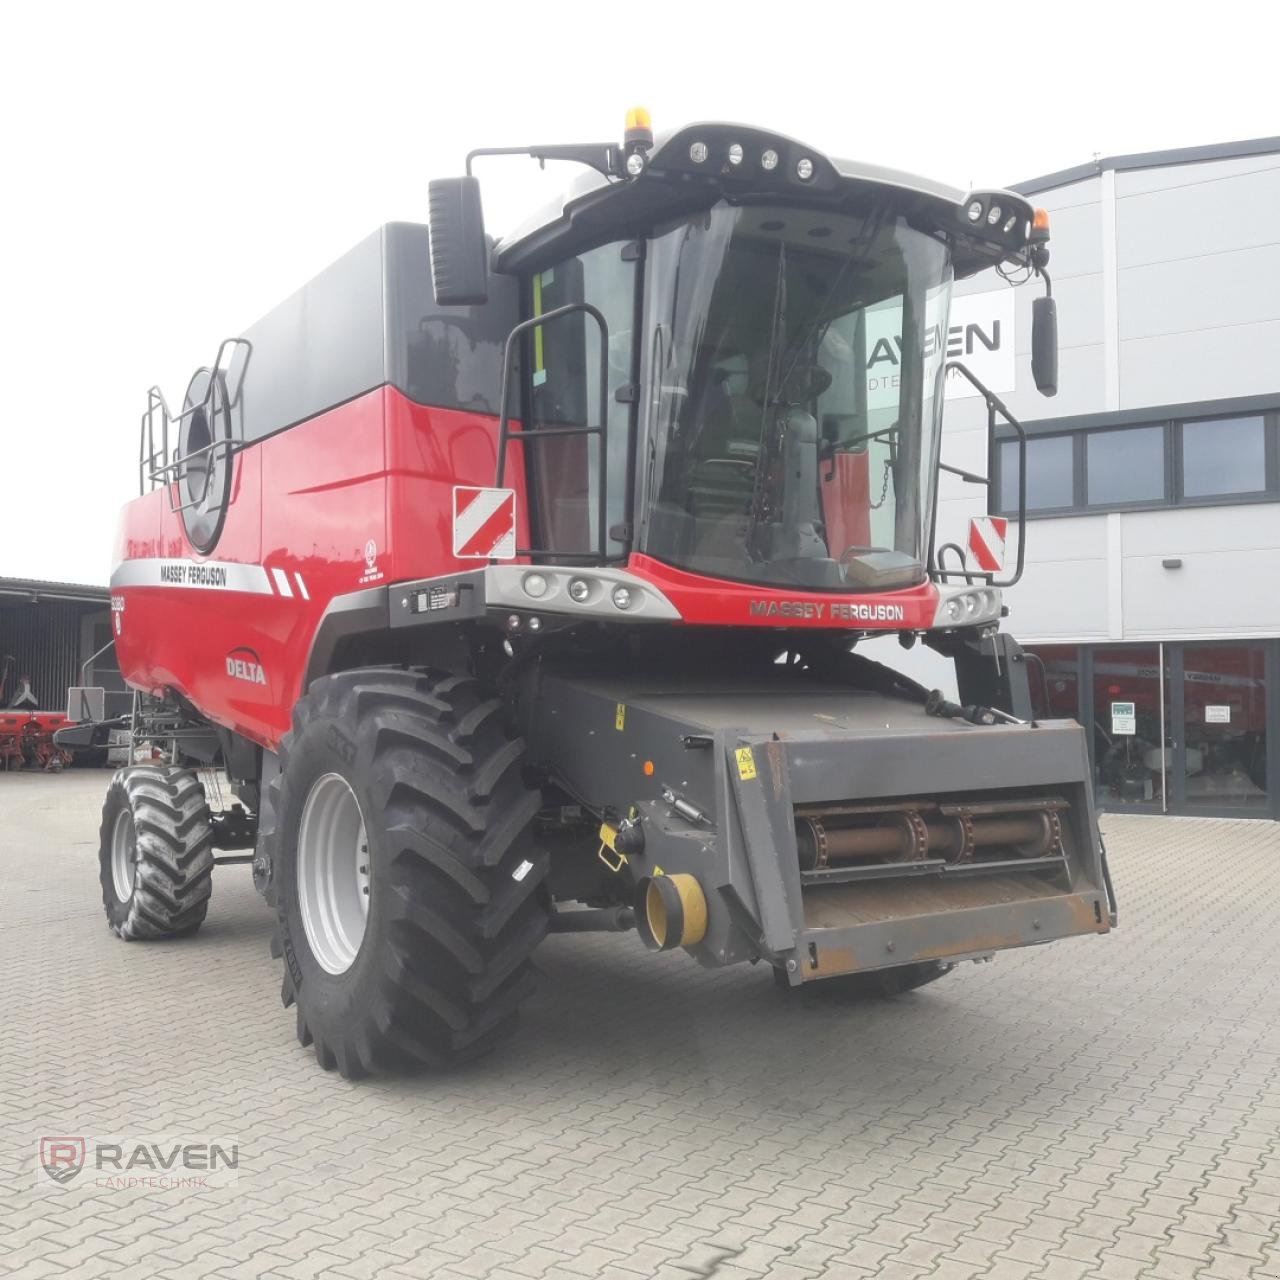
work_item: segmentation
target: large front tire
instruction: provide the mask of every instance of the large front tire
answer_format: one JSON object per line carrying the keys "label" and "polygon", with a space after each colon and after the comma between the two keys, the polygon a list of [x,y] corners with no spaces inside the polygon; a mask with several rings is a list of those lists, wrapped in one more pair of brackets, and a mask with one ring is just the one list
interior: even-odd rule
{"label": "large front tire", "polygon": [[205,917],[212,887],[213,837],[210,812],[200,778],[192,770],[162,766],[138,765],[119,770],[110,783],[104,803],[100,835],[100,880],[108,923],[113,932],[126,941],[181,937],[196,932]]}
{"label": "large front tire", "polygon": [[518,1006],[533,988],[531,954],[547,931],[546,855],[531,848],[529,831],[541,801],[522,781],[523,743],[506,735],[501,703],[483,697],[475,679],[438,671],[374,668],[336,674],[317,681],[295,707],[293,732],[283,741],[273,795],[272,874],[283,960],[282,1001],[297,1006],[297,1035],[327,1070],[335,1067],[347,1078],[450,1064],[477,1056],[514,1029]]}

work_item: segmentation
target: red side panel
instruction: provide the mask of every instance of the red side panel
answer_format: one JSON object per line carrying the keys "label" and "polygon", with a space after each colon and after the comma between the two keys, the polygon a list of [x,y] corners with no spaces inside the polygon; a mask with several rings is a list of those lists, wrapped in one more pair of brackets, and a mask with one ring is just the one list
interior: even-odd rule
{"label": "red side panel", "polygon": [[927,582],[911,589],[863,595],[831,594],[772,588],[708,578],[677,569],[642,554],[631,555],[628,569],[653,584],[670,600],[686,623],[702,625],[797,627],[846,627],[852,630],[890,630],[930,628],[934,623],[939,597],[936,586]]}
{"label": "red side panel", "polygon": [[[214,721],[274,748],[288,728],[318,626],[330,599],[389,582],[475,568],[452,557],[452,490],[454,483],[493,484],[498,426],[492,417],[415,405],[392,388],[382,388],[253,445],[236,455],[228,517],[211,556],[196,555],[164,493],[152,492],[125,507],[117,540],[113,606],[121,668],[130,683],[148,690],[178,689]],[[511,449],[511,487],[516,487],[521,541],[528,539],[519,449]]]}
{"label": "red side panel", "polygon": [[[454,410],[417,405],[392,388],[386,395],[387,449],[387,515],[393,543],[387,548],[394,581],[476,569],[476,561],[453,557],[452,518],[454,485],[492,486],[496,473],[498,426],[495,418]],[[503,486],[516,490],[517,541],[519,546],[529,546],[528,509],[524,491],[524,467],[519,443],[510,446]]]}
{"label": "red side panel", "polygon": [[384,391],[378,390],[268,439],[257,446],[262,458],[262,563],[269,573],[274,594],[260,602],[252,639],[242,641],[258,651],[268,684],[248,687],[240,695],[241,706],[253,705],[256,717],[266,722],[273,741],[289,729],[292,707],[300,695],[311,644],[330,598],[383,583],[387,579],[386,466]]}
{"label": "red side panel", "polygon": [[[192,678],[200,668],[193,662],[191,625],[207,626],[208,599],[197,615],[190,607],[198,603],[193,593],[120,587],[113,577],[113,611],[120,670],[131,683],[152,691],[171,685],[193,695]],[[128,504],[122,511],[118,531],[115,565],[194,556],[182,527],[181,514],[170,509],[178,500],[176,485],[154,490]],[[248,548],[256,561],[258,515],[256,501],[244,503],[246,471],[252,473],[255,491],[259,480],[258,460],[247,452],[233,460],[232,501],[224,527],[224,539],[244,542],[241,525],[252,526],[252,545]]]}
{"label": "red side panel", "polygon": [[[113,579],[113,617],[120,668],[128,682],[147,690],[177,689],[221,723],[240,731],[262,733],[262,688],[254,687],[255,698],[244,699],[248,684],[227,677],[226,654],[238,643],[232,638],[250,625],[256,630],[262,622],[262,597],[210,588],[118,585]],[[220,539],[212,557],[197,556],[186,537],[181,512],[170,508],[177,500],[177,487],[154,491],[129,504],[122,513],[117,564],[144,565],[146,561],[189,561],[221,565],[258,565],[260,561],[261,453],[251,448],[234,457],[229,506]],[[152,534],[158,520],[159,546]]]}

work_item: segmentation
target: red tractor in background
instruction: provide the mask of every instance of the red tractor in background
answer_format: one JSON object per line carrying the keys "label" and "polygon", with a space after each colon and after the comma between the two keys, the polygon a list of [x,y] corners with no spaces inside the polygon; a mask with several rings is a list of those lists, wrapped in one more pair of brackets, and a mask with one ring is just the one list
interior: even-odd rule
{"label": "red tractor in background", "polygon": [[[692,125],[655,140],[644,113],[632,112],[623,143],[488,149],[468,156],[466,177],[431,182],[429,225],[384,225],[197,372],[176,414],[153,389],[143,421],[139,496],[122,514],[111,582],[117,654],[135,697],[134,741],[162,745],[164,761],[120,770],[109,789],[102,822],[101,877],[109,925],[125,940],[188,934],[205,918],[216,848],[238,850],[277,915],[283,998],[322,1065],[350,1076],[465,1060],[507,1035],[533,980],[532,955],[547,931],[635,930],[651,949],[682,948],[704,966],[766,961],[783,985],[859,983],[889,992],[917,987],[992,951],[1110,929],[1115,909],[1094,814],[1084,733],[1074,722],[1033,720],[1020,647],[999,629],[1002,589],[1022,572],[1021,512],[1014,573],[939,555],[933,548],[944,380],[947,326],[952,282],[992,269],[1048,282],[1048,219],[1011,191],[961,192],[906,174],[834,159],[787,136],[729,124]],[[512,154],[579,162],[586,172],[554,206],[497,243],[485,235],[473,158]],[[863,639],[889,633],[952,658],[962,700],[954,704],[857,650]],[[1056,320],[1049,296],[1036,300],[1033,366],[1042,391],[1056,382]],[[211,813],[196,769],[224,769],[239,803]],[[883,340],[901,354],[894,378],[873,377],[868,355]],[[994,424],[1023,435],[997,397],[980,388]],[[64,732],[65,742],[100,742],[107,723]]]}
{"label": "red tractor in background", "polygon": [[73,723],[65,713],[38,710],[39,702],[32,690],[30,678],[24,675],[18,678],[16,691],[13,687],[14,660],[11,655],[4,655],[0,660],[0,708],[7,708],[0,711],[0,772],[33,767],[55,773],[74,762],[71,752],[55,742],[54,733]]}

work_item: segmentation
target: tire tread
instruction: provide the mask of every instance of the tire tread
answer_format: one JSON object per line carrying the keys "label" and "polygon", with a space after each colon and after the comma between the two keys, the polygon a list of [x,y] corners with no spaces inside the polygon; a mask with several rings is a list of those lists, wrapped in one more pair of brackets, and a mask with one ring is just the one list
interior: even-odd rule
{"label": "tire tread", "polygon": [[[213,835],[210,811],[201,782],[193,770],[171,766],[135,765],[118,770],[109,785],[100,835],[100,876],[110,928],[126,942],[186,936],[196,931],[205,918],[212,889]],[[127,807],[133,818],[136,856],[134,889],[127,904],[121,904],[115,893],[111,867],[111,844],[115,818],[121,807]]]}
{"label": "tire tread", "polygon": [[[309,999],[310,976],[299,985],[285,964],[281,992],[285,1005],[297,1004],[298,1041],[312,1048],[320,1065],[353,1079],[372,1072],[401,1072],[453,1065],[481,1054],[514,1029],[519,1008],[536,981],[531,955],[548,930],[547,855],[535,852],[525,839],[541,800],[522,780],[523,742],[506,734],[502,703],[485,697],[478,680],[468,675],[434,669],[372,668],[325,677],[313,684],[295,711],[293,732],[281,744],[279,777],[271,783],[275,814],[297,809],[297,797],[289,795],[289,756],[302,731],[318,718],[342,720],[367,762],[368,791],[378,812],[365,816],[383,843],[383,928],[365,938],[380,948],[373,960],[373,997],[341,1023]],[[287,954],[291,922],[285,893],[276,893],[279,930],[272,948]],[[270,834],[273,858],[284,843],[277,831]]]}

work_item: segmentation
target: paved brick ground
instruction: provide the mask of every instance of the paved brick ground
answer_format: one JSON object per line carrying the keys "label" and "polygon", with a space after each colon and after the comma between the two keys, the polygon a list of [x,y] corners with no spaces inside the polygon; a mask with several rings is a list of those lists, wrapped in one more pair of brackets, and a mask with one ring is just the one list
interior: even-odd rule
{"label": "paved brick ground", "polygon": [[[243,867],[220,871],[209,921],[194,941],[126,946],[108,935],[98,899],[95,825],[106,774],[0,777],[0,1270],[19,1275],[203,1276],[694,1277],[851,1277],[1280,1278],[1280,827],[1270,824],[1111,818],[1107,823],[1125,927],[1109,939],[1080,939],[968,966],[928,990],[889,1002],[849,1005],[787,1001],[759,969],[705,974],[682,956],[649,957],[633,938],[553,938],[539,955],[547,978],[514,1044],[464,1075],[352,1085],[319,1070],[278,1001],[279,967],[266,955],[271,923]],[[237,1186],[196,1192],[37,1187],[36,1139],[43,1134],[219,1134],[238,1138],[243,1162]]]}

